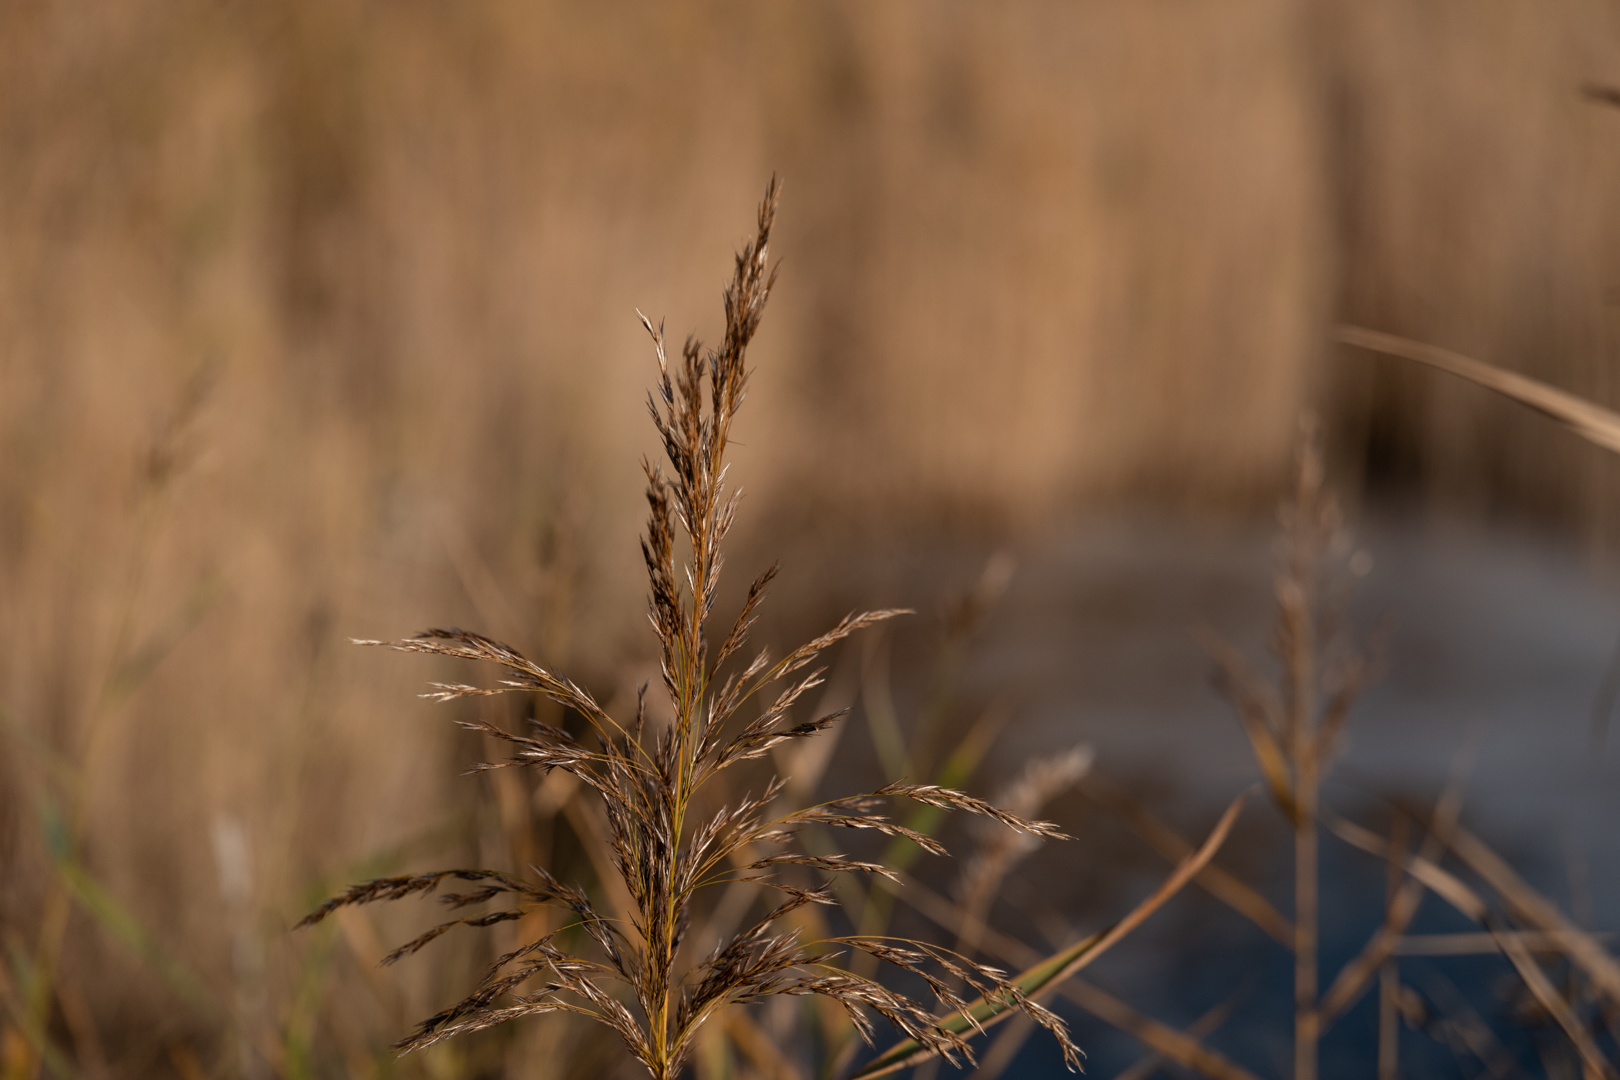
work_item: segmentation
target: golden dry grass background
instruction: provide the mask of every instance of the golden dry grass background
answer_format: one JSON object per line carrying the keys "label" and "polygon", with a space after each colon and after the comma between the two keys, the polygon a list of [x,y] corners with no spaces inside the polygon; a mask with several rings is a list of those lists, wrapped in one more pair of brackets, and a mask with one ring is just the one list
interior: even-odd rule
{"label": "golden dry grass background", "polygon": [[[161,942],[218,988],[243,983],[243,941],[272,940],[259,1010],[267,1031],[296,1013],[301,954],[277,937],[313,885],[467,810],[446,725],[408,696],[421,674],[341,643],[455,622],[505,637],[607,686],[649,655],[635,545],[651,359],[633,309],[714,334],[718,290],[767,176],[785,177],[781,284],[754,356],[759,371],[738,432],[749,551],[815,547],[854,561],[871,532],[1039,530],[1080,508],[1140,501],[1231,513],[1270,503],[1303,404],[1323,410],[1345,482],[1432,494],[1477,510],[1529,512],[1611,542],[1616,478],[1597,452],[1469,387],[1327,346],[1327,326],[1345,320],[1436,342],[1615,406],[1620,277],[1620,111],[1582,96],[1586,83],[1620,83],[1620,11],[1608,2],[1371,2],[657,3],[17,0],[0,7],[0,700],[10,737],[0,761],[0,929],[27,954],[50,878],[40,799],[53,752],[88,788],[86,863]],[[79,914],[68,937],[63,995],[83,999],[117,1075],[160,1074],[212,1039],[97,922]],[[251,897],[222,895],[218,842],[237,822],[248,839]],[[330,1039],[352,1059],[387,1039],[392,1018],[357,1006]],[[435,1000],[422,975],[405,986],[412,1015]]]}

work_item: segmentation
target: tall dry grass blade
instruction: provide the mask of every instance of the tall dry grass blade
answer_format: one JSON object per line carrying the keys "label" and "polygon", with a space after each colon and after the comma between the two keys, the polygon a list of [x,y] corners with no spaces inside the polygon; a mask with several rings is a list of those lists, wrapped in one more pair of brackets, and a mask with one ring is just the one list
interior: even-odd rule
{"label": "tall dry grass blade", "polygon": [[[1325,1027],[1357,1001],[1381,966],[1393,955],[1403,933],[1418,909],[1424,887],[1418,879],[1409,877],[1399,884],[1387,901],[1385,922],[1356,957],[1343,967],[1323,997],[1319,1009]],[[1436,806],[1429,834],[1424,840],[1419,857],[1432,861],[1440,857],[1456,828],[1461,808],[1462,786],[1460,772],[1455,774]],[[1405,844],[1392,837],[1389,847],[1392,852],[1404,852]],[[1392,868],[1400,867],[1399,857],[1386,860]]]}
{"label": "tall dry grass blade", "polygon": [[[1396,1080],[1398,1074],[1400,1025],[1399,1010],[1399,965],[1391,954],[1385,957],[1378,967],[1379,986],[1378,1007],[1378,1080]],[[1400,858],[1408,848],[1412,819],[1397,810],[1391,824],[1389,847],[1390,857],[1385,859],[1386,882],[1386,926],[1390,921],[1389,916],[1402,895],[1403,886],[1410,880],[1403,870]]]}
{"label": "tall dry grass blade", "polygon": [[1620,414],[1575,395],[1522,375],[1431,345],[1362,327],[1342,325],[1335,328],[1334,336],[1338,341],[1372,351],[1398,356],[1433,366],[1500,393],[1556,420],[1587,440],[1612,452],[1620,453]]}
{"label": "tall dry grass blade", "polygon": [[[1231,803],[1199,849],[1180,864],[1165,882],[1118,923],[1085,939],[1021,973],[1011,981],[1028,998],[1064,982],[1097,959],[1183,888],[1213,857],[1225,841],[1241,809],[1245,797],[1240,796]],[[936,1051],[909,1038],[896,1045],[852,1076],[849,1080],[870,1080],[914,1065],[935,1056]],[[977,1031],[1008,1017],[1011,1008],[1007,1003],[982,998],[938,1022],[941,1027],[959,1034]]]}
{"label": "tall dry grass blade", "polygon": [[[1452,833],[1449,847],[1498,892],[1520,918],[1546,932],[1574,962],[1583,968],[1596,987],[1613,1002],[1620,1003],[1620,966],[1592,934],[1578,927],[1533,889],[1498,855],[1466,829],[1459,827]],[[1453,875],[1427,860],[1416,858],[1407,863],[1408,871],[1476,921],[1485,922],[1491,915],[1485,902]],[[1380,839],[1343,819],[1334,821],[1334,830],[1346,841],[1379,855],[1385,850]]]}
{"label": "tall dry grass blade", "polygon": [[[1217,1031],[1229,1018],[1244,992],[1240,990],[1200,1016],[1180,1034],[1181,1039],[1173,1042],[1182,1044],[1183,1056],[1172,1057],[1175,1048],[1171,1040],[1160,1039],[1163,1046],[1144,1040],[1154,1050],[1151,1054],[1115,1076],[1114,1080],[1145,1080],[1159,1070],[1165,1061],[1174,1060],[1196,1070],[1198,1065],[1186,1064],[1194,1060],[1196,1051],[1208,1049],[1199,1045],[1202,1040]],[[1232,1068],[1242,1071],[1240,1067],[1232,1064]]]}
{"label": "tall dry grass blade", "polygon": [[1379,996],[1377,1074],[1378,1080],[1397,1080],[1399,1073],[1399,1043],[1400,1021],[1398,1006],[1399,976],[1397,964],[1392,960],[1386,960],[1379,968]]}
{"label": "tall dry grass blade", "polygon": [[[1248,1076],[1243,1070],[1212,1051],[1198,1045],[1198,1040],[1226,1018],[1240,995],[1235,995],[1175,1038],[1159,1038],[1161,1027],[1150,1023],[1128,1030],[1161,1054],[1197,1071],[1202,1063],[1210,1063],[1215,1072],[1205,1074],[1223,1077]],[[900,885],[881,885],[915,911],[942,927],[960,935],[970,922],[970,914],[963,908],[912,879],[905,877]],[[1026,967],[1032,967],[1041,961],[1037,951],[1018,940],[992,929],[985,929],[983,940],[985,947],[1004,961]],[[1094,995],[1104,993],[1089,985],[1090,996],[1077,996],[1075,989],[1079,982],[1071,979],[1062,983],[1058,992],[1082,1007],[1098,1000]],[[1122,1002],[1115,1002],[1117,1016],[1138,1015]]]}
{"label": "tall dry grass blade", "polygon": [[1084,980],[1075,980],[1064,987],[1065,996],[1100,1018],[1128,1033],[1170,1060],[1214,1080],[1259,1080],[1253,1074],[1186,1034],[1136,1011],[1117,999]]}
{"label": "tall dry grass blade", "polygon": [[1420,880],[1427,887],[1469,918],[1482,923],[1491,917],[1490,910],[1482,897],[1459,878],[1418,854],[1394,850],[1384,839],[1375,833],[1343,818],[1331,815],[1323,819],[1328,828],[1343,841],[1379,858],[1398,860],[1404,872]]}
{"label": "tall dry grass blade", "polygon": [[[1462,881],[1421,855],[1396,852],[1379,837],[1343,819],[1334,819],[1329,823],[1334,832],[1351,844],[1378,856],[1399,859],[1406,871],[1466,915],[1485,926],[1502,953],[1506,955],[1529,990],[1566,1033],[1588,1067],[1604,1077],[1617,1076],[1614,1066],[1605,1061],[1583,1025],[1564,1002],[1518,937],[1503,927],[1484,899]],[[1556,928],[1567,954],[1579,964],[1577,950],[1587,946],[1598,948],[1588,935],[1576,929],[1572,935],[1560,927]],[[1452,836],[1453,850],[1465,831],[1459,828]],[[1496,856],[1479,845],[1490,858],[1482,859],[1488,866]],[[1524,886],[1530,897],[1545,904],[1538,895]],[[1492,869],[1512,871],[1503,863]]]}
{"label": "tall dry grass blade", "polygon": [[1602,1055],[1586,1026],[1553,985],[1543,970],[1516,936],[1508,933],[1496,933],[1499,944],[1535,998],[1554,1018],[1577,1049],[1589,1076],[1615,1080],[1620,1074]]}
{"label": "tall dry grass blade", "polygon": [[1483,1074],[1494,1080],[1507,1080],[1511,1077],[1527,1077],[1520,1061],[1503,1044],[1491,1027],[1471,1004],[1454,983],[1437,970],[1430,970],[1428,982],[1429,998],[1439,1012],[1425,1014],[1414,1026],[1447,1045],[1453,1052],[1461,1067],[1465,1054],[1474,1057],[1483,1067]]}
{"label": "tall dry grass blade", "polygon": [[1301,423],[1293,501],[1282,512],[1285,553],[1277,578],[1277,618],[1273,648],[1282,664],[1283,742],[1290,756],[1294,839],[1295,1080],[1316,1080],[1320,1035],[1318,931],[1319,873],[1318,805],[1322,758],[1319,742],[1318,700],[1322,693],[1317,616],[1319,563],[1328,542],[1330,505],[1323,492],[1324,469],[1315,422],[1309,417]]}
{"label": "tall dry grass blade", "polygon": [[1558,936],[1571,960],[1580,966],[1614,1006],[1620,1007],[1620,964],[1586,931],[1576,925],[1528,884],[1499,856],[1469,831],[1458,828],[1451,839],[1451,849],[1497,891],[1517,915],[1533,926]]}
{"label": "tall dry grass blade", "polygon": [[[1083,795],[1122,818],[1137,834],[1164,857],[1174,863],[1193,853],[1193,846],[1151,814],[1119,786],[1094,771],[1079,781],[1078,789]],[[1193,879],[1195,883],[1245,917],[1283,946],[1291,949],[1293,945],[1293,928],[1291,923],[1259,893],[1217,865],[1210,863]]]}
{"label": "tall dry grass blade", "polygon": [[[1286,730],[1282,704],[1272,690],[1252,670],[1237,650],[1212,632],[1201,629],[1196,633],[1201,644],[1217,665],[1216,686],[1232,703],[1238,714],[1269,792],[1279,809],[1292,820],[1296,817],[1294,785],[1287,753],[1278,738]],[[1291,926],[1289,946],[1293,947]]]}

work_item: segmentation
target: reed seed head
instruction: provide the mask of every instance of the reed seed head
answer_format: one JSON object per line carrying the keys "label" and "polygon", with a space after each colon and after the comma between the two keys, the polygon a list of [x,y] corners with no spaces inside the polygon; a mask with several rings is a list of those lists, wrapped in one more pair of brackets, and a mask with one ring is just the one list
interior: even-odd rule
{"label": "reed seed head", "polygon": [[[538,692],[583,719],[589,735],[578,741],[556,726],[534,724],[521,736],[479,721],[463,724],[512,746],[509,761],[477,764],[474,771],[512,766],[564,771],[580,780],[603,805],[612,860],[633,909],[625,919],[601,915],[585,892],[531,866],[532,879],[486,870],[454,870],[365,882],[322,904],[299,925],[316,923],[340,907],[435,894],[445,884],[472,886],[438,897],[450,909],[495,905],[439,924],[386,956],[386,964],[410,955],[453,930],[514,922],[538,908],[561,908],[568,922],[500,956],[470,995],[430,1018],[396,1046],[404,1052],[517,1019],[562,1011],[586,1017],[612,1028],[655,1078],[669,1080],[688,1058],[701,1025],[725,1008],[780,995],[822,995],[839,1003],[868,1043],[874,1031],[869,1011],[954,1064],[973,1057],[969,1043],[914,999],[840,966],[839,959],[860,952],[919,977],[948,1011],[965,1007],[960,987],[1018,1008],[1057,1037],[1069,1065],[1078,1067],[1078,1054],[1061,1019],[1025,997],[1003,972],[924,942],[856,935],[810,941],[783,920],[808,905],[838,905],[825,880],[839,874],[897,875],[881,863],[806,850],[797,840],[806,826],[832,826],[910,839],[932,854],[946,854],[939,841],[875,812],[894,798],[963,811],[1035,837],[1063,838],[1057,827],[937,785],[895,782],[872,792],[795,810],[779,807],[780,778],[700,822],[693,801],[724,772],[791,739],[814,737],[844,717],[845,710],[795,724],[791,715],[805,693],[822,683],[818,657],[843,638],[904,611],[853,612],[830,630],[773,662],[763,649],[738,666],[776,565],[755,579],[735,620],[710,656],[710,622],[738,494],[727,491],[725,460],[733,420],[747,393],[747,354],[776,278],[767,253],[780,188],[773,178],[760,207],[755,238],[737,255],[733,279],[724,292],[725,333],[717,350],[689,339],[672,359],[662,329],[643,316],[659,369],[648,408],[662,444],[664,462],[644,462],[648,523],[640,544],[649,580],[649,618],[659,643],[661,677],[675,713],[671,725],[650,735],[642,707],[627,725],[611,717],[582,686],[506,645],[457,628],[429,630],[405,640],[358,643],[495,664],[505,676],[494,687],[436,682],[427,696],[440,701],[517,691]],[[739,881],[774,890],[786,898],[701,959],[682,954],[694,900],[702,891]],[[558,943],[568,927],[578,927],[595,947],[592,958],[565,952]],[[681,539],[690,559],[677,564]]]}

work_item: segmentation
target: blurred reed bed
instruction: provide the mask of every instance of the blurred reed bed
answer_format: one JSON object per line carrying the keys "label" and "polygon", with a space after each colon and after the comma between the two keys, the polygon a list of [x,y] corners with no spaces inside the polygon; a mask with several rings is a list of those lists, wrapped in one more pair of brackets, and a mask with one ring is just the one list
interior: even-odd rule
{"label": "blurred reed bed", "polygon": [[[348,637],[455,620],[556,659],[607,699],[650,657],[626,619],[635,606],[636,304],[678,314],[703,309],[753,183],[772,167],[794,184],[799,211],[785,226],[799,284],[758,346],[780,378],[760,386],[742,432],[760,528],[742,551],[858,551],[838,538],[943,525],[979,536],[1037,527],[1078,505],[1155,499],[1230,510],[1262,501],[1284,472],[1299,403],[1322,399],[1331,456],[1382,488],[1438,493],[1481,509],[1519,507],[1610,537],[1611,466],[1471,391],[1377,361],[1323,367],[1325,326],[1358,321],[1522,369],[1603,403],[1612,401],[1613,202],[1619,116],[1580,88],[1617,82],[1613,7],[1253,1],[1218,11],[1023,3],[997,9],[841,3],[771,12],[731,4],[635,4],[607,9],[481,0],[454,6],[20,1],[0,8],[0,929],[9,955],[49,959],[53,1024],[117,1075],[190,1073],[226,1032],[242,1068],[303,1075],[326,996],[369,1002],[363,925],[287,945],[281,934],[314,882],[380,872],[427,851],[574,843],[573,826],[522,824],[524,799],[568,816],[563,795],[497,785],[492,803],[438,767],[466,747],[408,707],[378,702],[376,662],[336,644]],[[354,1068],[385,1031],[422,1012],[434,974],[392,988],[322,1034]],[[232,986],[229,1022],[183,1005],[188,988]],[[860,575],[844,558],[793,563],[826,568],[815,595]],[[44,992],[18,967],[6,989],[25,1004]],[[3,1044],[8,1067],[31,1061],[20,1027]]]}
{"label": "blurred reed bed", "polygon": [[[170,416],[157,426],[136,461],[129,525],[115,549],[123,575],[106,671],[82,704],[77,726],[57,748],[8,713],[6,733],[32,766],[18,771],[35,803],[40,854],[48,872],[41,876],[35,914],[19,903],[20,913],[7,918],[8,969],[0,986],[5,998],[4,1063],[8,1077],[108,1075],[131,1067],[153,1068],[155,1058],[183,1075],[317,1075],[328,1070],[335,1050],[350,1072],[372,1073],[385,1066],[368,1045],[365,1010],[326,1005],[345,991],[339,989],[334,967],[340,934],[345,957],[384,964],[415,951],[455,925],[488,926],[533,914],[527,909],[459,920],[414,939],[404,948],[380,957],[375,929],[365,920],[338,917],[323,935],[297,949],[272,929],[278,911],[257,892],[267,863],[287,877],[311,874],[307,863],[277,844],[282,860],[268,860],[255,846],[254,825],[229,808],[215,813],[204,829],[215,872],[210,896],[186,897],[210,905],[228,942],[228,970],[200,970],[188,953],[195,949],[196,933],[186,922],[155,923],[126,906],[104,882],[109,875],[96,858],[95,845],[106,842],[106,830],[92,830],[91,817],[119,737],[133,744],[124,705],[147,687],[173,651],[185,655],[188,641],[216,603],[220,589],[209,567],[189,567],[199,583],[171,619],[155,627],[138,626],[132,611],[154,574],[153,537],[161,534],[196,466],[196,431],[214,385],[212,371],[204,366],[194,375]],[[516,1012],[566,1012],[606,1021],[628,1042],[634,1056],[657,1075],[674,1075],[697,1049],[701,1021],[733,998],[743,1001],[784,993],[830,994],[844,1007],[843,1023],[826,1024],[833,1042],[821,1053],[826,1076],[847,1070],[858,1032],[869,1040],[873,1033],[859,1009],[874,1008],[918,1042],[903,1044],[861,1074],[882,1075],[921,1056],[968,1054],[967,1038],[1013,1007],[1059,1035],[1069,1062],[1078,1060],[1058,1018],[1033,1003],[1032,996],[1108,948],[1183,885],[1195,868],[1184,867],[1122,922],[1108,930],[1086,936],[1014,981],[951,950],[888,935],[888,909],[856,894],[862,932],[815,939],[829,946],[849,946],[869,957],[920,975],[925,960],[942,963],[944,975],[927,978],[942,1005],[958,1007],[958,1016],[934,1022],[920,1006],[854,970],[846,974],[816,974],[824,965],[813,943],[805,953],[789,937],[761,938],[772,923],[809,903],[835,903],[832,893],[783,884],[791,901],[715,955],[740,961],[715,968],[707,979],[682,990],[699,992],[697,1013],[679,1020],[663,1042],[666,1009],[672,959],[689,920],[685,915],[664,926],[652,918],[662,906],[646,880],[686,870],[686,855],[659,870],[658,853],[684,835],[681,820],[694,793],[680,782],[681,773],[719,755],[708,767],[712,773],[733,762],[763,756],[783,739],[817,732],[848,710],[836,710],[820,721],[779,733],[773,729],[798,697],[821,682],[816,671],[788,688],[774,706],[729,742],[717,741],[717,724],[736,707],[730,682],[720,690],[720,719],[694,726],[711,672],[703,671],[702,625],[718,591],[719,540],[729,526],[735,500],[720,506],[721,455],[743,387],[742,354],[763,306],[765,233],[774,204],[768,200],[758,240],[739,261],[739,276],[727,296],[726,350],[707,359],[715,371],[714,416],[703,416],[701,396],[704,369],[694,345],[685,354],[678,407],[666,369],[660,389],[669,410],[658,427],[678,479],[668,488],[650,472],[653,520],[643,552],[654,582],[654,612],[659,616],[664,652],[659,665],[677,711],[670,733],[656,751],[670,804],[655,814],[645,803],[665,788],[643,788],[636,776],[639,756],[655,752],[641,743],[639,718],[634,739],[621,745],[603,728],[604,754],[586,755],[590,761],[611,761],[621,789],[608,803],[606,819],[580,805],[581,782],[601,793],[607,780],[557,747],[523,739],[545,766],[574,764],[563,772],[577,781],[573,785],[505,783],[495,789],[500,826],[492,831],[464,813],[444,824],[420,820],[414,833],[350,862],[351,874],[391,869],[418,850],[471,845],[487,849],[492,841],[520,860],[537,855],[548,844],[536,833],[548,829],[556,841],[555,822],[546,820],[561,810],[578,848],[564,855],[560,865],[587,868],[618,911],[630,910],[614,888],[616,870],[640,907],[645,946],[637,963],[622,962],[616,947],[607,948],[615,970],[632,985],[649,1026],[644,1030],[609,996],[575,969],[577,962],[553,951],[544,953],[553,975],[566,981],[559,989],[583,993],[587,1007],[554,1005],[549,999],[521,1002]],[[944,851],[926,832],[939,824],[937,811],[951,808],[986,814],[1038,836],[1056,835],[1054,825],[1030,822],[939,784],[911,784],[900,776],[869,795],[819,805],[780,824],[870,827],[908,845],[888,852],[893,868],[809,850],[786,861],[831,872],[872,871],[893,875],[919,851]],[[586,689],[557,679],[486,638],[452,630],[400,646],[464,657],[484,656],[502,662],[574,712],[607,724],[606,715]],[[168,1000],[163,1024],[138,1030],[106,1029],[105,1016],[118,1014],[117,997],[85,998],[70,969],[77,963],[98,963],[108,948],[125,964],[121,982],[106,979],[96,987],[150,1002]],[[948,685],[962,636],[1005,582],[1009,568],[993,560],[978,588],[961,602],[947,620],[946,649],[937,665],[944,681],[916,734],[928,735],[950,703]],[[498,991],[518,989],[512,978],[487,975],[485,985],[458,1008],[431,1021],[406,1048],[425,1050],[440,1042],[440,1024],[461,1020],[449,1030],[479,1030],[514,1013],[491,1007]],[[341,803],[332,811],[310,804],[306,788],[291,791],[277,841],[308,844],[316,855],[334,846],[335,819],[311,815],[349,809]],[[492,893],[516,892],[524,903],[557,900],[583,914],[586,930],[599,926],[585,894],[543,876],[539,887],[520,886],[519,879],[478,871],[450,873],[466,881],[496,882]],[[481,953],[463,951],[429,970],[430,976],[403,995],[372,985],[367,996],[377,1012],[388,1018],[462,970],[488,961]],[[317,922],[354,904],[430,890],[445,875],[374,879],[321,908]],[[906,773],[913,764],[926,769],[932,748],[904,746],[890,704],[874,726],[879,747],[895,752],[889,766]],[[476,1072],[507,1055],[511,1047],[486,1043],[469,1059],[459,1051],[424,1055],[429,1074]],[[673,523],[687,521],[695,562],[691,613],[685,613],[676,582]],[[793,653],[763,676],[768,681],[803,666],[816,652],[856,628],[893,613],[880,611],[876,616],[842,620],[834,632]],[[586,1072],[600,1067],[600,1053],[566,1038],[552,1043],[543,1060]],[[766,799],[742,802],[746,837],[728,839],[728,848],[748,848],[779,831],[746,819],[766,809],[784,785],[775,784]],[[396,828],[417,816],[401,812],[407,804],[425,818],[438,806],[431,789],[411,788],[381,797],[398,803],[391,816]],[[869,814],[874,797],[897,795],[919,802],[915,828]],[[750,587],[737,628],[719,648],[720,663],[743,642],[761,591],[774,569]],[[970,775],[985,746],[972,737],[944,760],[943,778]],[[488,577],[460,568],[468,596],[488,602],[496,619],[508,614]],[[1001,850],[975,863],[980,889],[990,889],[1016,853]],[[772,1042],[741,1019],[727,1023],[725,1038],[757,1049]],[[305,715],[306,734],[315,748],[329,752],[341,734],[312,727],[319,720]],[[1047,790],[1062,780],[1030,780],[1009,794],[1019,804],[1043,801],[1029,787]],[[649,847],[632,837],[670,819],[674,833]],[[463,555],[455,521],[440,523],[451,560]],[[799,773],[798,794],[814,792],[816,775],[828,759]],[[1230,827],[1235,805],[1196,861],[1206,860]],[[468,729],[504,739],[503,729],[480,720],[464,722]],[[762,660],[743,673],[735,690],[752,692]],[[130,854],[142,882],[157,868],[138,852]],[[469,687],[448,684],[439,698],[481,694]],[[562,728],[529,715],[536,731],[561,736]],[[535,948],[546,950],[560,928],[542,928]],[[753,972],[754,961],[781,960],[787,968]],[[721,927],[747,913],[747,904],[722,914]],[[703,932],[724,942],[727,931],[710,922]],[[717,997],[706,1006],[701,992],[717,980]],[[779,855],[743,869],[765,869],[783,862]],[[1070,777],[1084,765],[1077,759],[1060,771]],[[644,683],[634,713],[645,717]],[[517,975],[518,981],[536,974],[531,962]],[[984,894],[975,902],[977,919],[984,919]],[[275,762],[267,764],[267,783],[275,785]],[[710,1063],[729,1043],[704,1055]],[[343,793],[352,797],[377,798],[376,793]],[[698,667],[683,674],[684,657]],[[608,946],[620,939],[610,936],[597,941]],[[177,953],[164,942],[183,941]],[[660,362],[664,364],[663,342],[657,337]],[[529,955],[522,948],[505,959]],[[706,441],[717,431],[718,447]]]}

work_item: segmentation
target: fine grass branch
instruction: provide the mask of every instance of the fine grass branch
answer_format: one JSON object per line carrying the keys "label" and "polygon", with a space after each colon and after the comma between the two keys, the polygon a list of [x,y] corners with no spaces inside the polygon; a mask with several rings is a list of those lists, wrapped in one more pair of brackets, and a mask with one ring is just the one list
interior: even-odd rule
{"label": "fine grass branch", "polygon": [[[1029,967],[1011,981],[1027,999],[1056,988],[1097,959],[1150,916],[1202,871],[1227,839],[1245,800],[1241,795],[1230,804],[1200,848],[1182,861],[1160,887],[1118,922]],[[1014,1014],[1010,1003],[994,998],[980,998],[940,1021],[940,1026],[964,1034],[977,1032]],[[920,1040],[908,1039],[891,1048],[852,1076],[849,1080],[871,1080],[920,1063],[934,1056]]]}
{"label": "fine grass branch", "polygon": [[[972,814],[1033,838],[1064,838],[1055,825],[1006,810],[949,786],[896,779],[877,790],[797,809],[778,806],[786,783],[773,776],[758,795],[742,796],[701,817],[698,809],[725,798],[717,777],[790,741],[818,736],[839,721],[846,709],[796,724],[791,716],[805,694],[823,683],[819,657],[845,637],[906,612],[889,609],[850,614],[825,633],[774,660],[762,649],[745,662],[750,633],[776,566],[755,578],[739,613],[721,635],[710,633],[726,538],[739,497],[725,485],[726,451],[750,376],[745,359],[776,278],[767,253],[779,193],[773,180],[760,207],[755,237],[739,254],[724,298],[725,333],[718,350],[691,339],[672,357],[661,328],[642,316],[659,368],[648,408],[662,445],[663,463],[644,462],[649,517],[641,548],[650,586],[649,616],[659,644],[662,687],[673,717],[651,721],[644,685],[633,717],[615,718],[569,677],[491,638],[461,629],[434,629],[404,640],[360,643],[496,665],[504,674],[495,686],[435,682],[427,697],[442,701],[520,691],[539,694],[581,719],[586,730],[578,738],[555,724],[534,723],[522,735],[479,721],[463,725],[513,747],[508,761],[478,764],[474,771],[524,766],[569,774],[600,801],[602,816],[608,891],[629,899],[609,917],[585,891],[533,866],[532,878],[486,869],[458,869],[366,881],[319,906],[300,925],[317,923],[339,908],[434,894],[456,914],[385,956],[391,964],[460,929],[537,925],[523,916],[547,908],[562,915],[546,931],[499,955],[470,994],[426,1020],[396,1047],[407,1052],[512,1020],[561,1012],[581,1016],[610,1028],[656,1080],[672,1080],[691,1057],[701,1028],[731,1007],[781,995],[831,998],[868,1043],[876,1036],[872,1013],[885,1019],[925,1057],[937,1056],[956,1064],[975,1059],[968,1041],[988,1021],[1015,1010],[1053,1034],[1069,1067],[1079,1069],[1079,1053],[1062,1020],[1031,998],[1085,953],[1055,957],[1034,981],[1008,979],[1004,972],[934,944],[873,934],[805,936],[807,909],[839,906],[830,884],[846,873],[894,877],[891,866],[807,847],[800,831],[827,826],[876,832],[938,855],[946,851],[933,837],[876,811],[893,801]],[[759,918],[696,958],[686,941],[700,893],[741,884],[777,899]],[[900,969],[925,982],[947,1018],[843,963],[858,956]],[[1125,931],[1117,926],[1089,947],[1104,949]],[[577,940],[590,955],[567,951]]]}
{"label": "fine grass branch", "polygon": [[[1424,853],[1401,852],[1368,830],[1340,818],[1329,818],[1328,825],[1344,841],[1373,855],[1393,860],[1407,874],[1485,928],[1499,951],[1508,959],[1532,995],[1562,1029],[1579,1054],[1589,1076],[1611,1078],[1619,1076],[1613,1064],[1605,1059],[1588,1031],[1534,959],[1523,936],[1513,932],[1480,894]],[[1567,922],[1547,901],[1524,884],[1497,856],[1459,827],[1448,828],[1443,821],[1435,831],[1457,851],[1459,836],[1467,837],[1460,846],[1475,857],[1470,866],[1478,872],[1483,864],[1490,872],[1480,874],[1523,916],[1534,913],[1529,922],[1545,921],[1558,929],[1551,941],[1574,963],[1584,966],[1595,982],[1615,963],[1590,936]]]}
{"label": "fine grass branch", "polygon": [[1338,341],[1367,350],[1410,359],[1448,372],[1500,393],[1556,420],[1587,440],[1612,452],[1620,453],[1620,414],[1575,395],[1536,380],[1433,345],[1362,327],[1343,325],[1335,328],[1334,335]]}

